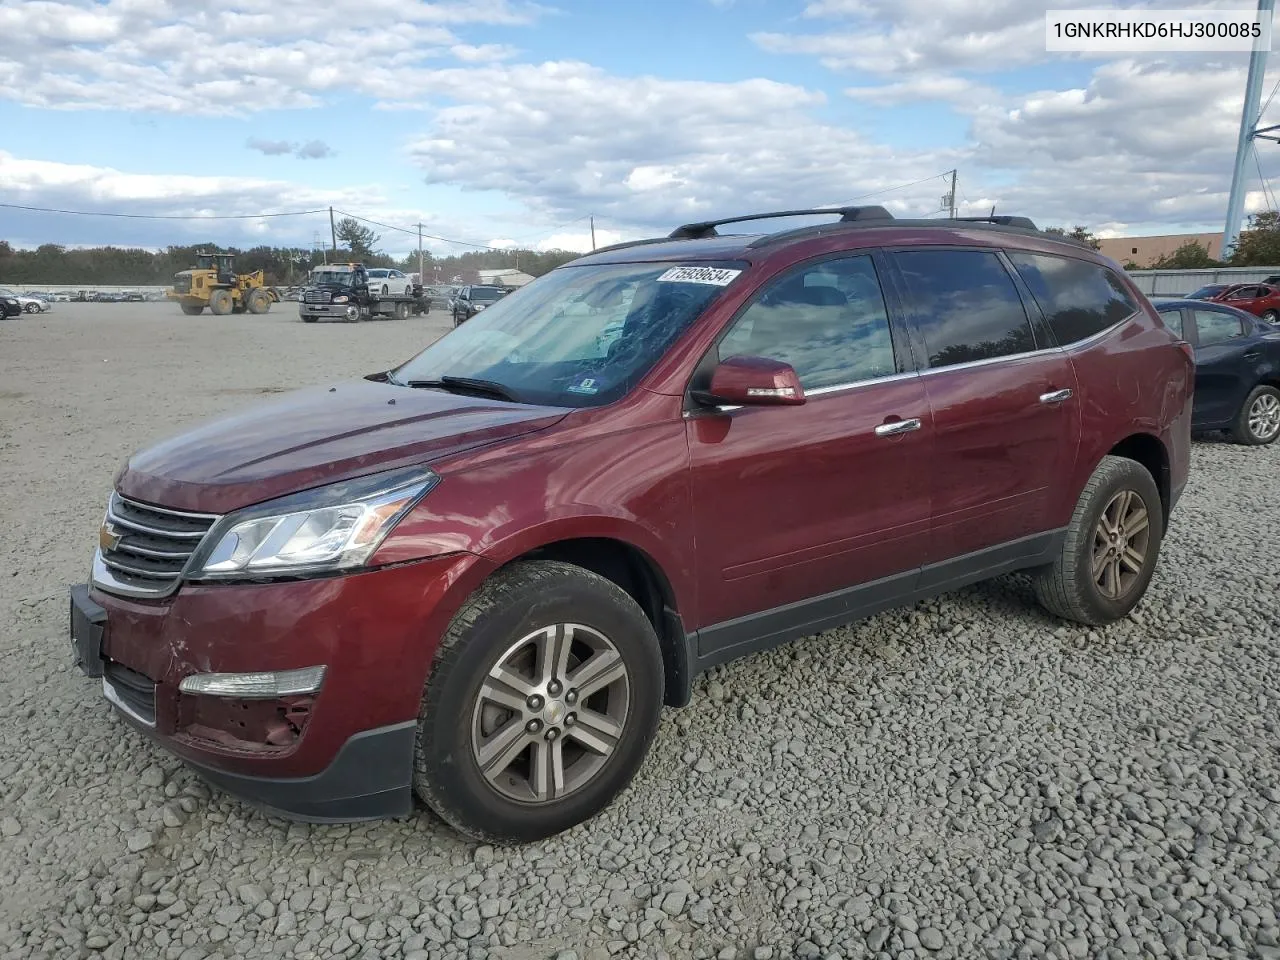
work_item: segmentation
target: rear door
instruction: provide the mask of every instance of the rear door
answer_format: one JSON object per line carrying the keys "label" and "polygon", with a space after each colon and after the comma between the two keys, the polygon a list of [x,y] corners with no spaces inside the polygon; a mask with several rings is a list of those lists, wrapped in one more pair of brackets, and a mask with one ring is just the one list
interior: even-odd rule
{"label": "rear door", "polygon": [[1191,341],[1195,348],[1196,371],[1193,407],[1193,419],[1199,427],[1225,426],[1235,418],[1247,392],[1254,384],[1247,379],[1258,359],[1258,349],[1252,338],[1247,337],[1249,322],[1232,311],[1198,306],[1191,310],[1195,339]]}
{"label": "rear door", "polygon": [[[1044,533],[1051,528],[1050,507],[1069,478],[1080,436],[1074,371],[1068,357],[1050,341],[1046,330],[1035,331],[1018,280],[1004,255],[991,249],[915,248],[892,254],[910,305],[913,348],[925,368],[923,378],[934,422],[934,453],[931,467],[933,527],[929,562],[934,565]],[[982,556],[964,562],[979,568],[986,562]]]}
{"label": "rear door", "polygon": [[1263,302],[1266,288],[1250,285],[1241,287],[1230,292],[1227,296],[1223,298],[1224,302],[1231,306],[1256,315],[1262,312],[1265,306]]}

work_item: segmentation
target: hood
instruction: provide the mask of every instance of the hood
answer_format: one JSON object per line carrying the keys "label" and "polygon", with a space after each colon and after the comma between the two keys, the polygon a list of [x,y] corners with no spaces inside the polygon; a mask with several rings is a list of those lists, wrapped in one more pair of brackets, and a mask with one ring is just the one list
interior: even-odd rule
{"label": "hood", "polygon": [[457,395],[434,389],[416,389],[363,380],[291,392],[242,412],[206,422],[132,456],[116,480],[122,495],[180,510],[219,514],[301,490],[398,467],[424,463],[471,448],[502,441],[551,426],[568,414],[563,408],[535,406]]}

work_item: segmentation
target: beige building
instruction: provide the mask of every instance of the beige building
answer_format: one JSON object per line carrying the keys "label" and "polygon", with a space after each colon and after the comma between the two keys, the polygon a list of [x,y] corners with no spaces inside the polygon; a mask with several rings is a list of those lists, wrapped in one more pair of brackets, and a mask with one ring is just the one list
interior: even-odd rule
{"label": "beige building", "polygon": [[1122,264],[1131,261],[1139,267],[1147,267],[1157,259],[1174,253],[1180,246],[1193,241],[1206,248],[1210,257],[1216,260],[1220,258],[1222,246],[1223,234],[1219,233],[1206,233],[1100,239],[1100,252]]}

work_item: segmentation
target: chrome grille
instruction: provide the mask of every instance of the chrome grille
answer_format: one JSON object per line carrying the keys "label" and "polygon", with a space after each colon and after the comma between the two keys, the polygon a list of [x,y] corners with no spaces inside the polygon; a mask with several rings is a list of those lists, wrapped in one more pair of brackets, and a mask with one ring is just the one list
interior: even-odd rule
{"label": "chrome grille", "polygon": [[93,573],[94,583],[105,591],[131,596],[163,596],[175,589],[188,561],[218,517],[214,515],[178,511],[133,501],[113,493],[109,502]]}
{"label": "chrome grille", "polygon": [[327,291],[317,290],[309,290],[304,293],[306,303],[326,304],[330,302],[330,295]]}

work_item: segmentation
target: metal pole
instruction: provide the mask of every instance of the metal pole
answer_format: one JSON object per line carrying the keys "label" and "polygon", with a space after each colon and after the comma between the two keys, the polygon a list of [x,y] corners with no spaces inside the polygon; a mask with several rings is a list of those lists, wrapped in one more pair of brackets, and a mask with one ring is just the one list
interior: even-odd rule
{"label": "metal pole", "polygon": [[418,249],[419,283],[425,283],[423,252],[423,248],[422,244],[423,238],[422,234],[423,224],[417,223],[418,235]]}
{"label": "metal pole", "polygon": [[590,219],[591,238],[592,246],[592,251],[596,250],[596,244],[594,224],[594,218],[593,215]]}
{"label": "metal pole", "polygon": [[334,218],[334,210],[331,205],[329,208],[329,215],[331,226],[331,237],[332,248],[335,254],[337,250],[336,239],[336,230]]}
{"label": "metal pole", "polygon": [[[1237,243],[1244,211],[1246,179],[1246,165],[1258,119],[1260,100],[1267,59],[1267,51],[1255,48],[1251,53],[1232,181],[1225,224],[1221,255],[1224,260],[1230,257]],[[1275,0],[1258,0],[1259,21],[1266,22],[1271,21]]]}
{"label": "metal pole", "polygon": [[953,169],[951,173],[950,204],[950,218],[955,220],[956,214],[956,199],[957,179],[958,169]]}

